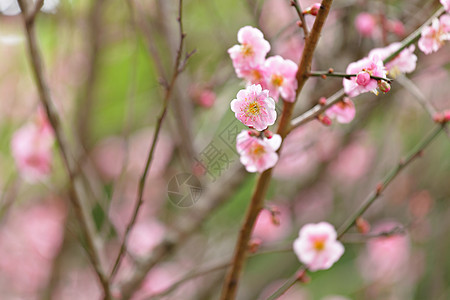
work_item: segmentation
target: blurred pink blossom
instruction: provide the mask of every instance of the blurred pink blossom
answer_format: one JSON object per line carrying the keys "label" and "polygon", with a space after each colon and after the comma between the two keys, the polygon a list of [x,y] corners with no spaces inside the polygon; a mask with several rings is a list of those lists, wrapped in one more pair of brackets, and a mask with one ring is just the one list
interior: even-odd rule
{"label": "blurred pink blossom", "polygon": [[316,224],[307,224],[302,227],[299,233],[299,237],[295,240],[293,245],[294,251],[300,261],[306,265],[310,271],[314,271],[328,269],[344,254],[344,247],[337,239],[337,234],[333,226],[326,222],[321,222]]}
{"label": "blurred pink blossom", "polygon": [[[415,47],[416,46],[412,45],[403,50],[392,60],[385,65],[385,67],[388,72],[389,76],[396,78],[400,74],[406,73],[410,73],[414,71],[416,67],[417,57],[414,53]],[[369,56],[378,56],[381,60],[385,59],[396,51],[401,47],[401,43],[397,42],[391,44],[384,48],[375,48],[369,52]]]}
{"label": "blurred pink blossom", "polygon": [[266,55],[270,50],[270,44],[264,38],[263,33],[259,29],[249,26],[244,26],[238,32],[238,41],[241,45],[236,45],[227,50],[232,60],[237,75],[240,79],[244,77],[244,72],[250,69],[253,69],[259,65],[263,65]]}
{"label": "blurred pink blossom", "polygon": [[232,110],[235,114],[236,118],[245,125],[255,129],[261,131],[274,124],[276,119],[275,102],[269,95],[269,90],[262,90],[261,85],[251,85],[244,89],[239,91],[236,99],[232,100],[230,105]]}
{"label": "blurred pink blossom", "polygon": [[206,90],[206,89],[201,92],[201,93],[198,100],[198,104],[203,107],[208,108],[212,107],[214,104],[216,100],[216,94],[211,90]]}
{"label": "blurred pink blossom", "polygon": [[50,126],[45,118],[41,117],[36,123],[28,123],[15,132],[11,141],[11,151],[19,171],[23,178],[29,182],[32,183],[45,179],[51,172],[52,158],[52,147],[54,140],[53,133]]}
{"label": "blurred pink blossom", "polygon": [[344,90],[348,96],[353,97],[358,95],[362,93],[371,92],[378,94],[378,80],[372,78],[369,76],[374,76],[378,77],[385,78],[387,73],[383,64],[382,60],[377,56],[370,56],[362,59],[356,62],[350,63],[346,71],[347,74],[357,74],[357,76],[349,79],[343,79]]}
{"label": "blurred pink blossom", "polygon": [[402,22],[398,20],[389,20],[387,23],[388,30],[392,32],[397,35],[397,36],[402,37],[405,35],[405,28]]}
{"label": "blurred pink blossom", "polygon": [[[408,236],[396,234],[391,236],[374,238],[369,240],[366,252],[361,258],[361,270],[363,277],[370,281],[393,282],[402,279],[403,275],[407,275],[408,266],[408,262],[410,258],[410,248]],[[400,225],[399,223],[390,221],[385,221],[374,227],[373,234],[376,234],[389,231]]]}
{"label": "blurred pink blossom", "polygon": [[287,59],[283,59],[281,56],[277,55],[276,56],[270,57],[266,60],[265,65],[266,86],[267,86],[270,92],[270,96],[278,101],[279,95],[287,102],[294,102],[296,93],[297,85],[296,75],[298,67],[293,61]]}
{"label": "blurred pink blossom", "polygon": [[240,160],[248,172],[262,172],[275,166],[278,160],[278,155],[275,151],[281,146],[281,137],[277,134],[275,134],[269,139],[265,137],[257,137],[250,135],[250,131],[243,130],[237,137],[237,150],[240,155]]}
{"label": "blurred pink blossom", "polygon": [[77,269],[63,272],[58,284],[52,293],[53,299],[70,300],[85,300],[100,299],[102,296],[102,291],[95,274],[93,272],[92,268],[86,268],[82,269]]}
{"label": "blurred pink blossom", "polygon": [[8,298],[7,293],[12,293],[19,299],[37,299],[40,292],[46,287],[52,268],[52,262],[58,253],[62,244],[66,211],[63,205],[58,202],[48,202],[31,205],[25,208],[21,207],[11,211],[6,220],[2,225],[0,229],[0,278],[0,293],[3,299],[16,299],[12,297]]}
{"label": "blurred pink blossom", "polygon": [[430,54],[439,50],[443,45],[445,41],[450,40],[450,15],[443,15],[438,19],[434,19],[431,25],[426,27],[422,30],[421,37],[418,43],[419,49],[426,54]]}
{"label": "blurred pink blossom", "polygon": [[148,253],[163,240],[166,232],[165,227],[155,220],[148,219],[146,220],[142,220],[137,222],[133,228],[130,234],[127,247],[131,254],[138,256],[142,256]]}
{"label": "blurred pink blossom", "polygon": [[450,0],[440,0],[440,2],[444,7],[446,11],[450,13]]}
{"label": "blurred pink blossom", "polygon": [[254,229],[252,235],[252,237],[261,239],[264,242],[268,242],[268,243],[282,240],[288,236],[290,232],[292,224],[288,208],[281,206],[276,205],[277,213],[276,219],[279,220],[279,224],[276,224],[272,214],[268,209],[264,209],[260,212],[256,221]]}
{"label": "blurred pink blossom", "polygon": [[375,31],[375,30],[377,23],[376,19],[373,15],[369,13],[363,12],[358,15],[355,20],[355,26],[358,32],[363,36],[368,37],[372,37]]}
{"label": "blurred pink blossom", "polygon": [[350,98],[346,97],[344,99],[331,107],[326,111],[326,115],[327,115],[331,118],[336,118],[336,120],[340,123],[349,123],[354,119],[356,111],[355,108],[353,101]]}

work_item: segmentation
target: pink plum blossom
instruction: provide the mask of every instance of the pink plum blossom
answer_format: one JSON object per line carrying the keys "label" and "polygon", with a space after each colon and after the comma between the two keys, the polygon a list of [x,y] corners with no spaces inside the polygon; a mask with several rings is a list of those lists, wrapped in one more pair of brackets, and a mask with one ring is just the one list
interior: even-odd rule
{"label": "pink plum blossom", "polygon": [[428,26],[422,30],[421,37],[418,43],[419,49],[426,54],[430,54],[439,50],[443,46],[444,42],[450,39],[450,15],[444,15],[437,19],[433,19],[431,26]]}
{"label": "pink plum blossom", "polygon": [[265,63],[266,81],[266,85],[270,92],[271,97],[278,100],[279,94],[286,102],[294,102],[296,93],[297,85],[296,75],[298,67],[293,61],[287,59],[283,59],[281,56],[277,55],[267,59]]}
{"label": "pink plum blossom", "polygon": [[[415,47],[416,46],[412,45],[403,50],[393,59],[390,62],[386,63],[385,67],[391,77],[396,77],[400,74],[406,73],[410,73],[414,71],[416,67],[417,57],[414,53]],[[397,42],[389,45],[389,46],[382,48],[375,48],[369,52],[369,56],[378,56],[381,60],[385,59],[395,52],[401,47],[401,43]]]}
{"label": "pink plum blossom", "polygon": [[293,245],[294,251],[301,262],[307,265],[310,271],[314,271],[328,269],[344,254],[344,247],[337,239],[337,234],[333,226],[326,222],[321,222],[316,224],[307,224],[302,227],[299,233],[299,237],[295,240]]}
{"label": "pink plum blossom", "polygon": [[[268,243],[282,240],[289,235],[291,228],[291,220],[288,207],[283,206],[276,206],[277,212],[276,217],[275,215],[276,220],[275,220],[272,212],[267,209],[262,210],[259,214],[257,219],[252,233],[252,237],[261,239],[264,242],[268,242]],[[278,219],[279,223],[277,224]]]}
{"label": "pink plum blossom", "polygon": [[331,118],[336,118],[336,120],[340,123],[349,123],[354,119],[356,111],[355,108],[353,101],[350,98],[346,97],[343,100],[332,106],[326,111],[326,115],[327,115]]}
{"label": "pink plum blossom", "polygon": [[377,24],[376,19],[372,14],[363,12],[358,15],[355,20],[355,26],[357,30],[362,36],[371,37],[374,33]]}
{"label": "pink plum blossom", "polygon": [[54,140],[53,132],[47,122],[48,121],[38,120],[38,124],[30,123],[25,125],[17,131],[15,133],[11,142],[11,151],[19,171],[25,180],[32,183],[46,178],[51,171],[52,157],[52,147]]}
{"label": "pink plum blossom", "polygon": [[[395,234],[390,236],[383,236],[371,239],[367,244],[367,251],[361,258],[361,270],[365,278],[369,281],[376,281],[391,282],[401,280],[407,269],[410,258],[410,251],[409,238],[403,234]],[[372,233],[376,235],[383,232],[388,232],[401,225],[399,223],[391,221],[385,221],[377,225],[376,225]]]}
{"label": "pink plum blossom", "polygon": [[440,2],[444,7],[446,11],[450,13],[450,0],[440,0]]}
{"label": "pink plum blossom", "polygon": [[244,124],[259,131],[261,131],[274,124],[276,119],[275,102],[269,95],[269,90],[262,90],[261,85],[251,85],[244,89],[239,91],[237,95],[237,99],[232,100],[231,105],[231,109],[235,114],[236,118]]}
{"label": "pink plum blossom", "polygon": [[344,90],[348,96],[353,97],[366,92],[372,92],[378,95],[378,80],[370,77],[372,76],[386,78],[387,73],[383,64],[383,61],[377,56],[370,56],[364,58],[360,60],[349,64],[346,71],[347,74],[357,74],[357,76],[352,77],[349,79],[344,78],[343,80]]}
{"label": "pink plum blossom", "polygon": [[264,38],[263,33],[259,29],[249,26],[245,26],[238,31],[238,41],[241,45],[236,45],[227,50],[232,60],[236,73],[239,78],[244,78],[246,72],[264,63],[265,57],[270,50],[270,44]]}
{"label": "pink plum blossom", "polygon": [[240,160],[248,172],[262,172],[275,166],[278,160],[278,155],[275,151],[281,146],[281,137],[277,134],[275,134],[269,139],[265,137],[256,137],[250,134],[250,131],[243,130],[237,137],[237,150],[240,155]]}

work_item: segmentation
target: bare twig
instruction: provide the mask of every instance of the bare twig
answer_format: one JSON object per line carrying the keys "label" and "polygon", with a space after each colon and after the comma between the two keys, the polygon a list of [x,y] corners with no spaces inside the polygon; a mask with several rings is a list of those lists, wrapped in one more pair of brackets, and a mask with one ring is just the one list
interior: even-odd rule
{"label": "bare twig", "polygon": [[[350,79],[350,77],[355,77],[359,74],[349,74],[336,72],[322,71],[314,71],[316,72],[311,72],[307,75],[309,76],[326,78],[327,77],[338,77],[343,78]],[[385,81],[389,83],[393,80],[388,78],[375,76],[370,75],[370,78],[377,80],[381,80]]]}
{"label": "bare twig", "polygon": [[34,77],[39,94],[40,101],[45,110],[48,119],[53,129],[66,170],[69,176],[69,192],[70,198],[85,238],[86,238],[87,250],[88,255],[104,291],[104,296],[106,300],[111,298],[110,290],[107,278],[104,272],[103,265],[104,258],[96,239],[94,226],[92,220],[84,202],[81,190],[82,186],[77,173],[77,167],[69,152],[69,148],[63,131],[60,125],[60,119],[51,99],[49,89],[44,74],[42,57],[37,43],[34,25],[36,14],[29,14],[27,4],[25,0],[19,0],[18,2],[23,13],[23,17],[29,54],[31,61],[31,65]]}
{"label": "bare twig", "polygon": [[304,15],[301,8],[300,4],[298,0],[291,0],[290,2],[291,4],[295,9],[299,17],[301,24],[305,37],[305,39],[307,38],[309,34],[309,30],[305,20]]}
{"label": "bare twig", "polygon": [[[272,168],[262,173],[259,177],[247,211],[243,225],[241,227],[233,256],[232,265],[227,274],[223,287],[221,298],[223,300],[236,299],[237,289],[241,271],[246,258],[248,243],[257,217],[263,206],[263,201],[267,191],[272,175]],[[296,93],[296,99],[308,78],[307,74],[310,72],[311,64],[314,52],[316,47],[324,24],[329,12],[333,0],[323,0],[321,8],[317,16],[311,32],[306,40],[305,46],[299,66],[296,78],[298,86]],[[285,102],[283,111],[277,132],[284,140],[290,129],[290,125],[293,109],[295,103]]]}
{"label": "bare twig", "polygon": [[110,280],[112,280],[117,272],[127,247],[127,243],[129,235],[134,225],[135,225],[140,208],[143,202],[143,195],[145,184],[153,159],[154,153],[163,122],[167,113],[168,106],[175,84],[177,78],[181,71],[180,67],[182,62],[182,55],[184,40],[186,35],[183,31],[182,14],[182,0],[179,0],[179,11],[177,20],[179,24],[180,37],[179,46],[174,64],[172,77],[170,82],[166,88],[164,97],[162,110],[157,121],[150,150],[147,159],[143,173],[141,176],[138,187],[138,195],[132,217],[126,228],[121,246],[110,275]]}

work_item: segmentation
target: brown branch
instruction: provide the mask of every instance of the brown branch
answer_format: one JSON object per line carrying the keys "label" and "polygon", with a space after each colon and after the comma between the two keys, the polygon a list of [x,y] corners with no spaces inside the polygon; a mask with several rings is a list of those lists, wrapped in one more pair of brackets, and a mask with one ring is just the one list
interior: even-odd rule
{"label": "brown branch", "polygon": [[295,9],[299,17],[303,31],[305,36],[305,38],[307,38],[309,34],[309,30],[307,26],[306,21],[299,2],[298,0],[291,0],[290,2],[291,4]]}
{"label": "brown branch", "polygon": [[179,46],[176,56],[171,80],[168,86],[166,87],[162,110],[157,121],[150,150],[147,159],[144,170],[140,178],[138,189],[138,195],[132,217],[126,228],[121,246],[110,275],[110,280],[113,279],[118,270],[127,247],[127,243],[130,233],[136,222],[139,211],[143,202],[143,195],[146,181],[153,159],[154,153],[163,122],[167,113],[168,106],[175,84],[177,78],[181,71],[180,67],[182,62],[181,62],[184,40],[186,35],[183,31],[182,14],[182,0],[179,0],[179,11],[177,20],[179,24],[180,37]]}
{"label": "brown branch", "polygon": [[[263,206],[263,202],[272,176],[272,168],[262,173],[259,177],[246,214],[245,219],[241,227],[233,256],[232,265],[227,274],[223,287],[222,294],[220,299],[225,300],[236,299],[237,289],[241,271],[246,258],[248,243],[257,217]],[[296,76],[298,87],[296,93],[296,99],[308,78],[308,74],[310,71],[313,55],[319,39],[324,24],[329,12],[333,0],[323,0],[321,8],[317,16],[311,32],[306,39],[305,46]],[[290,129],[290,124],[293,110],[295,103],[284,102],[284,108],[277,132],[284,140]]]}
{"label": "brown branch", "polygon": [[66,137],[60,125],[60,120],[57,112],[51,99],[49,89],[44,74],[44,68],[41,54],[37,42],[34,24],[36,14],[29,14],[26,0],[19,0],[18,2],[23,14],[28,50],[31,62],[31,65],[40,101],[45,110],[49,122],[53,129],[60,153],[65,167],[69,177],[69,191],[70,199],[75,211],[80,226],[86,240],[88,256],[93,266],[104,291],[104,296],[106,300],[111,298],[110,290],[107,278],[104,272],[103,265],[104,258],[96,241],[94,225],[83,199],[83,194],[81,190],[82,184],[78,177],[76,164],[69,153],[69,149]]}

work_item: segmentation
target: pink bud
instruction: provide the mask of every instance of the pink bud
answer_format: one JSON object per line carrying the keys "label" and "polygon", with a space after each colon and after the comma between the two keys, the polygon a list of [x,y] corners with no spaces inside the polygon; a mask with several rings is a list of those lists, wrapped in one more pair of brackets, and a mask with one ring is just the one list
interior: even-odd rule
{"label": "pink bud", "polygon": [[252,238],[249,243],[249,252],[252,253],[256,253],[259,249],[260,245],[262,244],[262,240],[259,238]]}
{"label": "pink bud", "polygon": [[358,231],[363,234],[367,234],[370,230],[370,226],[371,227],[368,221],[361,217],[360,217],[356,219],[356,226]]}
{"label": "pink bud", "polygon": [[382,80],[378,82],[378,88],[384,93],[386,93],[390,91],[391,87],[389,83],[383,80]]}
{"label": "pink bud", "polygon": [[388,24],[388,30],[392,32],[396,35],[401,37],[405,35],[405,28],[402,22],[398,20],[390,20]]}
{"label": "pink bud", "polygon": [[325,97],[321,97],[319,100],[319,104],[321,105],[325,105],[327,101],[327,98]]}
{"label": "pink bud", "polygon": [[370,76],[371,75],[366,72],[362,71],[363,72],[359,72],[356,77],[356,83],[361,86],[365,86],[369,83],[371,78]]}
{"label": "pink bud", "polygon": [[264,130],[264,135],[267,139],[271,139],[273,137],[273,133],[269,130]]}
{"label": "pink bud", "polygon": [[303,11],[303,14],[309,14],[314,16],[318,16],[317,15],[321,7],[321,5],[320,3],[316,3],[311,6],[307,8]]}
{"label": "pink bud", "polygon": [[444,122],[450,122],[450,110],[445,110],[444,113]]}
{"label": "pink bud", "polygon": [[327,126],[330,126],[332,123],[331,118],[324,114],[322,114],[317,117],[317,118],[321,123]]}

